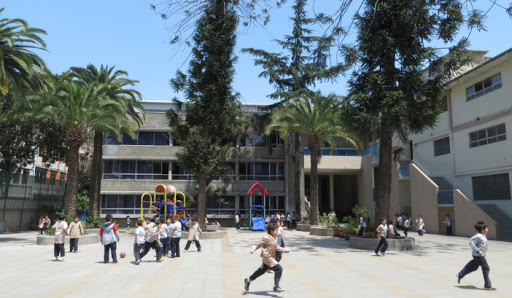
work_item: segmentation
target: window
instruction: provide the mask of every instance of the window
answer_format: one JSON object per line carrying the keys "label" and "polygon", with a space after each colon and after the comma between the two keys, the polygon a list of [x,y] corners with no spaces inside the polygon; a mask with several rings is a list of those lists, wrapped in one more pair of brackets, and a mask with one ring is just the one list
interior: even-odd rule
{"label": "window", "polygon": [[448,154],[450,153],[450,144],[449,137],[445,137],[445,138],[440,139],[433,142],[434,146],[434,156],[438,156]]}
{"label": "window", "polygon": [[469,144],[470,148],[489,144],[497,142],[506,140],[506,129],[505,124],[499,124],[501,125],[494,126],[484,129],[473,132],[469,134],[470,143]]}
{"label": "window", "polygon": [[235,209],[235,196],[224,196],[224,195],[216,199],[214,199],[208,200],[207,207],[207,215],[209,216],[222,215],[234,215],[236,210]]}
{"label": "window", "polygon": [[168,132],[137,132],[133,140],[128,134],[124,133],[121,134],[121,142],[116,139],[112,134],[108,133],[105,134],[105,145],[138,145],[161,146],[169,146],[170,142],[170,136]]}
{"label": "window", "polygon": [[127,195],[107,194],[102,194],[101,210],[102,214],[140,214],[140,195]]}
{"label": "window", "polygon": [[265,134],[252,134],[246,138],[246,147],[266,147],[267,145],[267,138]]}
{"label": "window", "polygon": [[502,87],[501,72],[491,77],[485,79],[471,86],[466,89],[467,101],[469,101],[484,95]]}
{"label": "window", "polygon": [[441,111],[444,112],[448,111],[448,97],[446,96],[444,96],[442,102],[440,106]]}
{"label": "window", "polygon": [[147,161],[125,160],[106,160],[104,163],[103,179],[144,179],[163,180],[167,180],[169,168],[168,161]]}
{"label": "window", "polygon": [[509,174],[501,174],[482,176],[472,177],[473,191],[473,197],[475,201],[502,200],[511,200],[511,196]]}
{"label": "window", "polygon": [[193,179],[195,175],[189,171],[179,166],[180,165],[176,162],[173,162],[172,167],[172,180],[193,180]]}
{"label": "window", "polygon": [[239,162],[239,180],[249,180],[272,181],[280,181],[284,180],[284,163],[268,162]]}

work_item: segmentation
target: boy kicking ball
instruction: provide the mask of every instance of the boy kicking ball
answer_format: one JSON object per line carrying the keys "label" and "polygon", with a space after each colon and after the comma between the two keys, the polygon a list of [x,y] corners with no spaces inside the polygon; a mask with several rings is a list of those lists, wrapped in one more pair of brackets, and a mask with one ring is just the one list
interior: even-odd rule
{"label": "boy kicking ball", "polygon": [[486,254],[488,241],[486,235],[488,232],[488,226],[484,222],[480,221],[475,225],[475,229],[479,232],[470,239],[470,244],[472,251],[473,260],[469,261],[461,271],[456,274],[457,281],[460,285],[460,280],[466,275],[478,269],[478,267],[482,267],[482,271],[484,280],[484,285],[485,289],[490,290],[496,290],[496,288],[492,287],[489,277],[490,268],[486,260]]}

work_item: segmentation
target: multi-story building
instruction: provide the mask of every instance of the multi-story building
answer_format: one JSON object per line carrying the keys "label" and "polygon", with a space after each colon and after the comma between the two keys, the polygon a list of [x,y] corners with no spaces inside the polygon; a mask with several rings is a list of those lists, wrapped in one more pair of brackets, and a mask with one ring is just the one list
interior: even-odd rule
{"label": "multi-story building", "polygon": [[[483,220],[490,225],[490,237],[512,241],[512,202],[511,198],[512,164],[511,138],[509,134],[512,129],[512,102],[510,96],[512,92],[512,48],[493,58],[484,57],[486,52],[474,51],[474,63],[461,70],[458,75],[446,83],[447,94],[446,103],[435,127],[423,133],[409,135],[409,144],[403,144],[398,139],[394,142],[396,151],[402,151],[400,161],[395,164],[393,169],[390,217],[397,212],[405,212],[415,218],[421,214],[430,232],[443,233],[446,229],[443,221],[448,213],[454,223],[455,234],[468,236],[474,233],[473,226],[476,220]],[[374,209],[373,191],[375,174],[373,170],[378,164],[378,139],[374,145],[365,150],[359,175],[359,202]]]}

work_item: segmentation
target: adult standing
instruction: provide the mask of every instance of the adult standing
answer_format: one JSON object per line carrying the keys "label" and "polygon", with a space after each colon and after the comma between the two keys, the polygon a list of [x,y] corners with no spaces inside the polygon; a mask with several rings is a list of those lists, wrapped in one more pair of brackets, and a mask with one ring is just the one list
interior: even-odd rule
{"label": "adult standing", "polygon": [[296,229],[297,225],[296,227],[296,219],[297,221],[296,213],[294,210],[291,217],[292,223],[292,228],[295,229]]}
{"label": "adult standing", "polygon": [[418,215],[417,219],[416,220],[418,230],[418,234],[421,236],[423,236],[424,230],[424,222],[421,216],[422,215]]}
{"label": "adult standing", "polygon": [[362,236],[363,236],[363,233],[366,227],[365,219],[363,214],[361,212],[359,219],[359,235]]}
{"label": "adult standing", "polygon": [[239,230],[240,228],[240,215],[238,209],[235,214],[235,219],[236,229]]}
{"label": "adult standing", "polygon": [[286,225],[288,230],[292,229],[291,228],[291,216],[289,212],[287,212],[286,219]]}
{"label": "adult standing", "polygon": [[448,214],[445,216],[445,220],[444,222],[446,225],[447,232],[447,236],[452,236],[452,225],[450,216]]}

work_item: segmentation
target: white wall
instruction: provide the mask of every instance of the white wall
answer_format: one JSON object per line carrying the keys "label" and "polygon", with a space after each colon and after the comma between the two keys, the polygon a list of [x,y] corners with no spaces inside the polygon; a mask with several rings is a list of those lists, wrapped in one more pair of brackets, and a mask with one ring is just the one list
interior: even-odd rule
{"label": "white wall", "polygon": [[[453,116],[453,123],[454,127],[461,124],[480,118],[484,117],[487,115],[501,112],[508,109],[512,106],[511,96],[510,95],[512,91],[512,60],[508,60],[508,61],[490,69],[474,78],[454,87],[451,91]],[[466,89],[475,83],[501,72],[502,83],[502,87],[489,93],[474,99],[470,101],[466,101]]]}
{"label": "white wall", "polygon": [[[488,122],[466,128],[453,133],[454,138],[455,166],[455,175],[465,175],[473,172],[488,171],[495,169],[502,169],[508,167],[512,167],[512,115],[508,115]],[[482,129],[500,124],[505,122],[507,138],[506,140],[497,142],[490,144],[469,148],[469,133]]]}
{"label": "white wall", "polygon": [[450,148],[450,153],[448,154],[438,156],[434,156],[434,141],[450,136],[447,134],[440,137],[431,139],[430,140],[418,143],[413,143],[413,152],[414,162],[420,165],[429,176],[434,177],[444,177],[450,180],[450,177],[453,177],[453,157],[454,151],[451,145]]}

